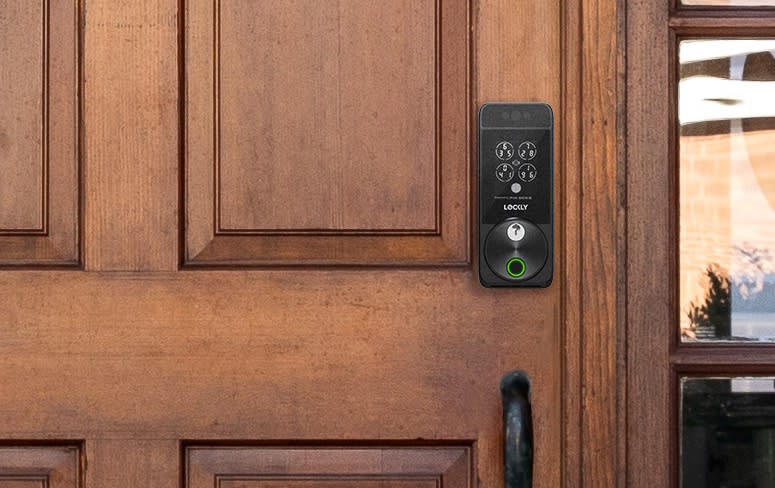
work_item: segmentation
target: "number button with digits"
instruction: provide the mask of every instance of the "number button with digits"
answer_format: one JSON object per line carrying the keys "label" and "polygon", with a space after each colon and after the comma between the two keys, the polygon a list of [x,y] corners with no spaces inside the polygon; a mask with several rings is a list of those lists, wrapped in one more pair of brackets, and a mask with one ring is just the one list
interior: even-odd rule
{"label": "number button with digits", "polygon": [[537,149],[534,143],[528,141],[521,143],[518,149],[518,154],[521,159],[528,161],[534,159],[537,154]]}
{"label": "number button with digits", "polygon": [[537,176],[537,170],[535,166],[529,163],[525,163],[518,167],[518,175],[520,179],[524,182],[530,182],[534,180]]}
{"label": "number button with digits", "polygon": [[505,183],[511,180],[514,176],[515,171],[513,165],[506,163],[501,163],[496,169],[496,176],[498,180]]}
{"label": "number button with digits", "polygon": [[507,161],[511,159],[514,155],[514,148],[512,144],[505,141],[501,141],[496,147],[495,151],[496,155],[500,160]]}

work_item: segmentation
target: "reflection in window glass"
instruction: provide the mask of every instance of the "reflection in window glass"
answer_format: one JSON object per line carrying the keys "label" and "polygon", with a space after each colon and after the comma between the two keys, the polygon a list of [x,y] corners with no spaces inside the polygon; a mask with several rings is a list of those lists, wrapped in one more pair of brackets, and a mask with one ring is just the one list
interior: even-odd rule
{"label": "reflection in window glass", "polygon": [[775,378],[681,378],[681,435],[680,457],[682,488],[722,488],[766,488],[775,486]]}
{"label": "reflection in window glass", "polygon": [[680,68],[679,94],[680,154],[679,160],[680,230],[680,276],[681,336],[684,341],[775,341],[775,39],[704,39],[681,41],[679,50]]}

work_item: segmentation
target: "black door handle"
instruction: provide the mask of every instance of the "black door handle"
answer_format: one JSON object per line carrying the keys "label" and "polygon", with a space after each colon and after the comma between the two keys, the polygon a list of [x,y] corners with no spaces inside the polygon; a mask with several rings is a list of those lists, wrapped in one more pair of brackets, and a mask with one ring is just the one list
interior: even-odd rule
{"label": "black door handle", "polygon": [[523,371],[516,370],[508,373],[501,378],[500,385],[503,406],[504,438],[504,474],[505,488],[532,488],[533,452],[533,434],[532,417],[530,401],[530,380],[528,374]]}

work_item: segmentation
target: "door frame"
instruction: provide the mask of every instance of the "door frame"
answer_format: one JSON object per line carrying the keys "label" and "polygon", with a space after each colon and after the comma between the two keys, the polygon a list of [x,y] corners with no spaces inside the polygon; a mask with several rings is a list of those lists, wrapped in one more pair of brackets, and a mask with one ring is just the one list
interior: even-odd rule
{"label": "door frame", "polygon": [[563,33],[564,141],[563,172],[560,176],[564,191],[562,222],[565,237],[560,260],[565,274],[563,282],[564,366],[563,406],[564,436],[564,487],[600,486],[627,486],[627,435],[626,332],[624,328],[627,243],[625,145],[626,4],[626,0],[565,0]]}
{"label": "door frame", "polygon": [[[630,259],[626,261],[626,306],[621,329],[626,335],[627,358],[626,387],[630,393],[627,400],[627,428],[629,451],[627,457],[628,480],[633,487],[670,486],[670,444],[669,435],[671,416],[668,391],[669,375],[669,337],[671,329],[671,300],[664,299],[677,284],[671,267],[666,272],[658,268],[671,259],[669,200],[672,183],[667,123],[672,101],[667,96],[669,77],[667,44],[669,40],[667,1],[660,3],[647,0],[633,0],[628,6],[627,58],[629,62],[627,74],[627,151],[622,165],[627,174],[626,202],[627,206],[626,252]],[[663,66],[660,70],[648,69],[653,66]],[[657,160],[664,164],[647,164]],[[663,98],[653,93],[665,93]]]}
{"label": "door frame", "polygon": [[619,388],[626,397],[627,485],[633,487],[680,486],[679,450],[680,436],[679,415],[679,376],[695,374],[741,375],[772,374],[772,345],[741,345],[681,344],[677,320],[679,316],[678,207],[678,163],[677,92],[678,68],[676,48],[680,35],[772,37],[775,12],[770,8],[743,7],[681,6],[679,0],[632,0],[627,4],[625,37],[627,66],[626,93],[626,153],[620,162],[620,171],[628,175],[622,200],[626,211],[623,250],[626,278],[623,296],[625,302],[619,328],[625,342],[626,365],[621,374],[627,379]]}

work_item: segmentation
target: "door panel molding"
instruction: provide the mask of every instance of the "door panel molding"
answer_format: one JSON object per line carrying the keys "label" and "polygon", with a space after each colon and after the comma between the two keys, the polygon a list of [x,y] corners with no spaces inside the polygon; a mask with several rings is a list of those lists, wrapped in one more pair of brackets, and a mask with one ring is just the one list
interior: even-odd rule
{"label": "door panel molding", "polygon": [[[459,197],[469,195],[468,106],[457,102],[469,93],[468,1],[460,0],[395,3],[375,2],[371,7],[333,12],[322,4],[311,22],[301,13],[269,4],[257,4],[262,15],[216,0],[208,2],[185,2],[181,90],[183,95],[184,199],[183,264],[192,266],[339,265],[467,265],[470,261],[470,205]],[[303,40],[311,32],[318,32],[315,43]],[[384,45],[393,37],[404,40],[392,47]],[[371,89],[379,81],[385,90]]]}
{"label": "door panel molding", "polygon": [[33,445],[0,445],[0,488],[15,488],[19,487],[40,488],[80,488],[82,476],[81,467],[81,449],[79,445],[48,445],[37,443]]}
{"label": "door panel molding", "polygon": [[0,180],[0,266],[76,266],[80,263],[79,242],[79,190],[80,182],[79,159],[79,87],[80,71],[79,44],[79,11],[77,1],[52,2],[42,0],[34,4],[21,3],[4,7],[0,21],[4,41],[1,55],[8,64],[0,78],[7,89],[0,92],[0,159],[3,165],[3,174]]}
{"label": "door panel molding", "polygon": [[185,465],[184,488],[207,488],[213,486],[251,488],[291,487],[296,488],[359,487],[382,488],[470,488],[473,484],[471,449],[465,446],[449,447],[380,447],[366,448],[294,446],[285,447],[217,446],[198,445],[186,447],[184,453]]}
{"label": "door panel molding", "polygon": [[0,149],[2,155],[3,167],[2,191],[0,191],[0,234],[11,234],[46,235],[47,174],[49,169],[47,120],[49,115],[48,99],[49,17],[49,1],[42,0],[22,8],[22,4],[5,6],[0,19],[4,68],[2,75],[3,85],[11,85],[13,89],[1,93],[0,104],[4,109],[0,116]]}

